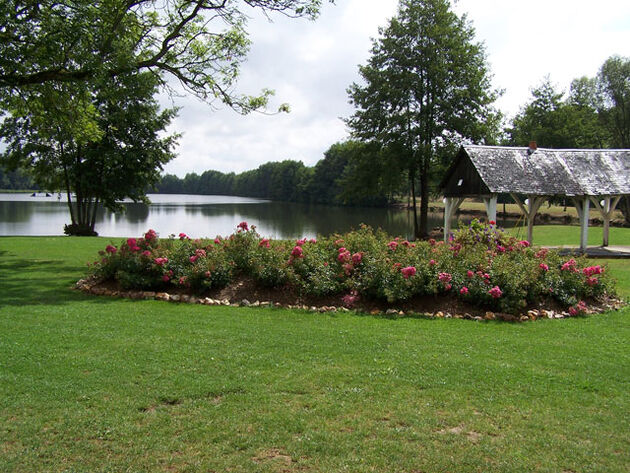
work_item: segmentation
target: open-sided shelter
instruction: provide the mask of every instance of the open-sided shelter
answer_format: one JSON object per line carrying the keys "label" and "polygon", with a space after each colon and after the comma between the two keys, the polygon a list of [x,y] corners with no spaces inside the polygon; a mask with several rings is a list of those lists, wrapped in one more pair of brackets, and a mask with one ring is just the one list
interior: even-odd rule
{"label": "open-sided shelter", "polygon": [[604,246],[608,245],[609,226],[613,211],[622,196],[630,194],[630,150],[587,149],[583,150],[563,149],[539,149],[533,141],[529,147],[484,146],[468,145],[461,147],[455,160],[442,181],[441,188],[445,197],[445,215],[444,234],[446,239],[450,231],[450,220],[465,198],[482,198],[485,204],[489,220],[496,220],[497,195],[504,193],[510,194],[526,217],[528,228],[528,241],[532,243],[534,218],[541,204],[549,198],[559,196],[573,198],[580,220],[581,228],[580,249],[586,250],[590,202],[598,209],[602,216],[604,224]]}

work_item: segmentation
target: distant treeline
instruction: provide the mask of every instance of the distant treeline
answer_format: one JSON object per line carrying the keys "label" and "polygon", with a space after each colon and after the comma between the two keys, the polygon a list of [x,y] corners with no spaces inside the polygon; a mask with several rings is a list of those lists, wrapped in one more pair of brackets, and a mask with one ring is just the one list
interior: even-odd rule
{"label": "distant treeline", "polygon": [[38,190],[38,186],[35,185],[32,180],[27,174],[20,170],[12,171],[6,171],[0,165],[0,189],[5,190]]}
{"label": "distant treeline", "polygon": [[324,158],[312,167],[305,166],[302,162],[289,160],[265,163],[256,169],[237,174],[208,170],[201,174],[189,173],[183,178],[168,174],[163,177],[156,190],[160,193],[202,194],[211,195],[231,195],[261,198],[282,201],[329,204],[377,206],[387,204],[393,196],[379,190],[380,186],[369,185],[367,181],[364,186],[356,186],[356,164],[367,151],[365,145],[350,141],[335,144],[324,154]]}

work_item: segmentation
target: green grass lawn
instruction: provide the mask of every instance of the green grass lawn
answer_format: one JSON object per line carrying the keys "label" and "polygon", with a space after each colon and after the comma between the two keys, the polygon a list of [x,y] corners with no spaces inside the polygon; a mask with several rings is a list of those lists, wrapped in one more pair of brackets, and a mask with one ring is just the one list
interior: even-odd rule
{"label": "green grass lawn", "polygon": [[[69,289],[85,273],[85,264],[111,239],[58,237],[0,238],[0,471],[49,472],[100,471],[333,472],[627,472],[630,466],[630,309],[596,316],[518,324],[492,322],[480,323],[454,319],[390,318],[351,314],[316,314],[276,309],[195,306],[88,296]],[[630,297],[630,261],[609,261],[623,296]],[[550,239],[559,240],[565,232],[559,226]]]}

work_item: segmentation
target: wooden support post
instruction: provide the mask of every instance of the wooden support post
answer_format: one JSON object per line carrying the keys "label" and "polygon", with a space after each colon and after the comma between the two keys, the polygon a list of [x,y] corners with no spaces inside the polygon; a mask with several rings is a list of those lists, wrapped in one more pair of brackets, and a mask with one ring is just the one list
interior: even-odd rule
{"label": "wooden support post", "polygon": [[483,197],[483,201],[485,205],[488,221],[494,221],[496,224],[497,218],[497,194],[492,194],[487,197]]}
{"label": "wooden support post", "polygon": [[588,243],[589,212],[589,207],[590,199],[588,196],[584,196],[580,198],[575,197],[573,198],[578,215],[579,215],[581,227],[580,240],[580,251],[584,253],[586,251]]}
{"label": "wooden support post", "polygon": [[621,198],[621,196],[604,196],[602,200],[603,202],[603,207],[598,200],[598,196],[591,196],[591,200],[601,215],[603,220],[603,242],[602,246],[607,247],[609,244],[609,234],[610,222],[613,213],[615,209]]}
{"label": "wooden support post", "polygon": [[444,216],[444,241],[447,242],[448,241],[448,237],[451,231],[451,220],[453,215],[461,205],[465,198],[461,197],[445,197],[444,201],[445,205]]}
{"label": "wooden support post", "polygon": [[546,200],[546,196],[528,195],[528,199],[527,206],[522,202],[516,194],[510,194],[521,210],[526,217],[528,230],[527,231],[527,240],[531,245],[533,242],[533,229],[535,217],[542,203]]}

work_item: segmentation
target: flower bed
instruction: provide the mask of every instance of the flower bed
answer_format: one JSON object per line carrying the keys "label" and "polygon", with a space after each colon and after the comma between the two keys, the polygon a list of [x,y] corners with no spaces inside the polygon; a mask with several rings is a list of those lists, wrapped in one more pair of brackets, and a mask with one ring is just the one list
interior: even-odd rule
{"label": "flower bed", "polygon": [[129,238],[117,247],[109,244],[101,254],[101,260],[90,265],[93,278],[99,281],[116,283],[122,290],[164,292],[202,296],[213,293],[240,279],[247,278],[258,288],[270,291],[291,291],[301,297],[315,299],[334,298],[347,308],[364,307],[368,301],[381,307],[399,306],[420,298],[444,301],[480,310],[512,314],[525,314],[528,309],[553,306],[573,315],[584,313],[588,307],[614,297],[614,284],[605,267],[590,264],[585,258],[564,258],[554,251],[530,248],[528,243],[511,237],[495,226],[473,221],[470,225],[457,231],[449,243],[433,241],[411,242],[365,227],[347,234],[307,240],[288,241],[262,238],[253,227],[242,221],[234,234],[224,238],[190,240],[185,234],[163,240],[151,229],[140,239]]}

